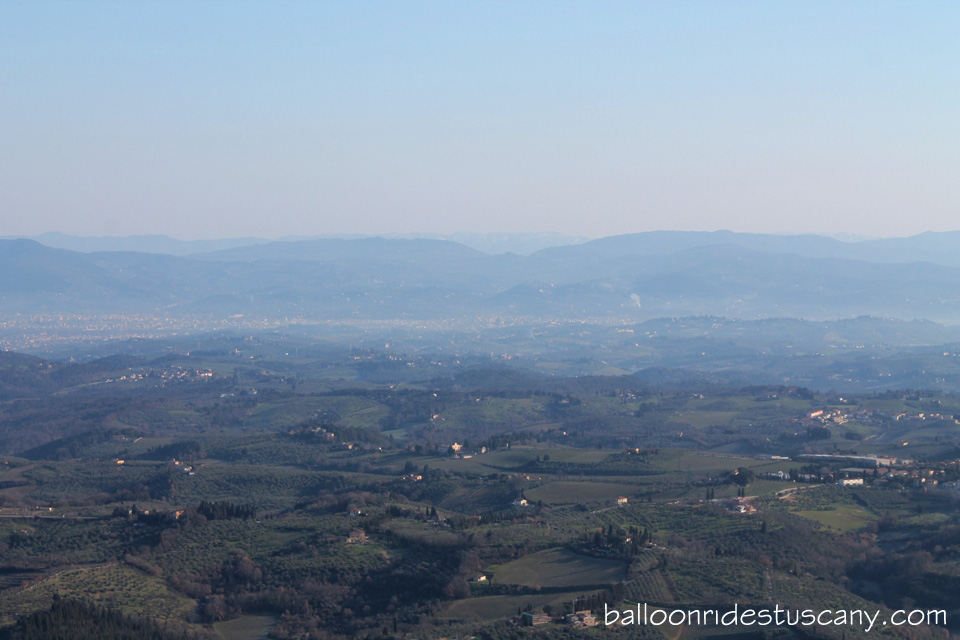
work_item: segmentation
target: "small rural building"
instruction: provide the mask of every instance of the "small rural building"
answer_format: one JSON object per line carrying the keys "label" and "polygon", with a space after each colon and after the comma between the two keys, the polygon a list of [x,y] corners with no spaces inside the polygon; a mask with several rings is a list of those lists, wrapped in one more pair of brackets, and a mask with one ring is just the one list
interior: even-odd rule
{"label": "small rural building", "polygon": [[366,542],[368,538],[364,530],[359,528],[351,529],[346,541],[349,544],[358,544]]}
{"label": "small rural building", "polygon": [[521,617],[521,623],[525,626],[535,626],[549,623],[553,620],[550,616],[544,613],[534,612],[524,612]]}

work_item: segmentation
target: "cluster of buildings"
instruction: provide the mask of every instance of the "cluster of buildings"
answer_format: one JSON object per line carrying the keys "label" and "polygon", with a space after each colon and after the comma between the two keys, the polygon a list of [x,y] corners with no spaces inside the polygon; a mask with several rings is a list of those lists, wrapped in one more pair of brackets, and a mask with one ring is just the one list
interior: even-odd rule
{"label": "cluster of buildings", "polygon": [[906,420],[927,421],[947,421],[960,425],[960,420],[951,415],[933,412],[907,412],[889,413],[865,409],[819,409],[808,412],[806,416],[797,420],[801,424],[808,426],[823,425],[831,423],[841,425],[851,421],[855,421],[861,424],[873,426],[880,426],[885,421],[902,421]]}
{"label": "cluster of buildings", "polygon": [[948,415],[937,413],[918,413],[905,412],[894,414],[893,418],[897,421],[906,420],[933,421],[947,421],[952,422],[955,424],[960,424],[960,420],[956,419],[953,415]]}
{"label": "cluster of buildings", "polygon": [[819,409],[810,411],[802,418],[794,420],[805,426],[821,426],[829,424],[843,425],[852,420],[864,425],[879,426],[886,420],[893,419],[891,415],[869,409],[856,409],[838,408],[836,409]]}
{"label": "cluster of buildings", "polygon": [[805,454],[794,457],[798,461],[819,463],[828,466],[843,464],[853,465],[822,474],[788,472],[780,471],[761,474],[762,478],[774,480],[818,483],[833,482],[843,486],[859,486],[865,484],[865,479],[870,479],[873,485],[881,486],[894,482],[913,481],[914,486],[938,486],[941,478],[947,474],[946,469],[922,468],[912,467],[914,460],[865,456],[853,456],[818,454]]}
{"label": "cluster of buildings", "polygon": [[207,316],[174,316],[151,314],[73,314],[60,313],[27,315],[18,313],[5,315],[0,321],[0,349],[19,351],[34,349],[46,350],[57,345],[65,345],[106,343],[132,339],[160,339],[178,335],[202,333],[219,330],[228,327],[270,328],[273,323],[233,317],[228,320],[215,319]]}
{"label": "cluster of buildings", "polygon": [[897,464],[909,464],[913,461],[877,456],[843,455],[831,454],[802,454],[794,456],[794,460],[806,462],[820,463],[825,465],[840,464],[846,464],[859,468],[872,469],[891,466]]}
{"label": "cluster of buildings", "polygon": [[195,473],[193,465],[186,464],[176,459],[172,459],[171,462],[174,466],[179,468],[183,473],[187,473],[189,475],[195,475]]}
{"label": "cluster of buildings", "polygon": [[590,610],[582,610],[559,617],[555,617],[543,612],[524,612],[520,617],[520,624],[524,626],[537,626],[555,622],[567,624],[577,627],[584,628],[597,626],[599,621]]}
{"label": "cluster of buildings", "polygon": [[222,399],[237,397],[238,395],[241,397],[248,397],[257,396],[259,392],[256,388],[251,387],[243,389],[238,392],[225,392],[221,393],[219,397]]}
{"label": "cluster of buildings", "polygon": [[819,463],[826,467],[833,467],[840,464],[851,465],[827,472],[816,474],[778,471],[760,474],[762,478],[774,480],[819,483],[836,483],[842,486],[860,486],[865,484],[868,479],[873,486],[881,486],[893,483],[911,483],[915,486],[924,488],[951,484],[944,479],[955,474],[948,474],[948,468],[952,464],[956,467],[960,467],[960,460],[953,463],[938,463],[941,468],[922,467],[916,466],[914,460],[872,456],[841,455],[825,454],[803,454],[793,457],[796,461]]}
{"label": "cluster of buildings", "polygon": [[[946,475],[946,470],[942,469],[891,469],[881,468],[876,470],[873,481],[873,485],[882,486],[893,482],[908,483],[924,489],[950,484],[942,481]],[[841,468],[841,473],[849,470]]]}
{"label": "cluster of buildings", "polygon": [[306,433],[332,441],[336,439],[336,434],[327,430],[324,426],[304,426],[299,429],[295,429],[288,432],[290,435],[294,435]]}
{"label": "cluster of buildings", "polygon": [[[830,423],[843,424],[855,418],[855,416],[852,412],[841,409],[828,410],[820,409],[809,412],[805,419],[801,420],[801,423],[812,425],[817,423],[822,424]],[[862,411],[857,412],[857,414],[863,413],[865,418],[870,418],[868,412]]]}
{"label": "cluster of buildings", "polygon": [[214,379],[214,372],[210,369],[193,369],[176,366],[167,369],[144,371],[132,371],[116,377],[108,377],[96,384],[107,384],[153,380],[158,380],[163,384],[172,382],[195,381],[204,381]]}
{"label": "cluster of buildings", "polygon": [[441,449],[446,446],[447,453],[458,459],[469,459],[476,455],[486,454],[488,450],[487,447],[483,446],[478,449],[471,451],[464,450],[464,445],[460,443],[455,442],[449,445],[439,445]]}
{"label": "cluster of buildings", "polygon": [[735,498],[723,499],[718,501],[721,506],[734,513],[749,514],[756,513],[757,511],[756,507],[752,504],[748,498],[742,497]]}

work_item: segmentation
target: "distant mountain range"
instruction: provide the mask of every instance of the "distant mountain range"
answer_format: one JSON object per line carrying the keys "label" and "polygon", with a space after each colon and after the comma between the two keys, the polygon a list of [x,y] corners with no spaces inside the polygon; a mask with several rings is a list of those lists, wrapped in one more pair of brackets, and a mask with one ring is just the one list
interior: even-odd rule
{"label": "distant mountain range", "polygon": [[[80,236],[51,232],[31,237],[0,237],[0,240],[19,239],[30,239],[50,247],[65,249],[86,253],[112,251],[156,253],[180,256],[189,256],[222,250],[268,243],[276,241],[262,238],[239,238],[196,240],[189,241],[172,238],[164,235],[102,236]],[[393,239],[429,239],[452,240],[488,254],[514,253],[527,255],[548,247],[562,246],[586,242],[590,238],[554,233],[541,232],[519,233],[477,233],[461,232],[452,234],[404,234],[384,236]],[[327,236],[313,236],[281,238],[280,241],[295,241],[329,239],[359,239],[372,237],[367,235],[340,234]]]}
{"label": "distant mountain range", "polygon": [[135,239],[72,239],[67,236],[44,236],[62,244],[84,241],[87,245],[154,247],[155,251],[79,251],[53,247],[28,239],[0,240],[0,299],[4,312],[151,312],[218,315],[247,314],[274,317],[302,316],[323,319],[455,318],[491,316],[573,320],[585,318],[639,321],[660,316],[715,315],[736,318],[790,317],[824,319],[868,315],[901,319],[928,319],[945,323],[960,323],[960,232],[928,233],[908,238],[847,242],[816,235],[783,236],[721,232],[657,232],[623,235],[550,247],[529,254],[489,253],[452,240],[416,238],[301,239],[269,242],[243,239],[186,243],[159,236],[142,236]]}
{"label": "distant mountain range", "polygon": [[102,236],[78,236],[54,232],[28,237],[5,237],[0,240],[9,240],[22,239],[33,240],[49,247],[87,253],[94,252],[132,252],[155,253],[182,256],[262,243],[269,241],[257,238],[239,238],[189,241],[177,239],[164,235]]}

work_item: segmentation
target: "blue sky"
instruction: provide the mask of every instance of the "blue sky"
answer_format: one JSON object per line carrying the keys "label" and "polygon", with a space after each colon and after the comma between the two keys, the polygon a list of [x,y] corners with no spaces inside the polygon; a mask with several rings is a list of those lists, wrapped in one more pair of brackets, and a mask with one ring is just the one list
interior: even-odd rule
{"label": "blue sky", "polygon": [[5,2],[0,13],[0,235],[61,231],[86,235],[164,233],[183,238],[290,234],[488,231],[554,231],[591,236],[659,229],[727,229],[768,232],[844,232],[887,236],[960,228],[960,4],[953,2],[187,2]]}

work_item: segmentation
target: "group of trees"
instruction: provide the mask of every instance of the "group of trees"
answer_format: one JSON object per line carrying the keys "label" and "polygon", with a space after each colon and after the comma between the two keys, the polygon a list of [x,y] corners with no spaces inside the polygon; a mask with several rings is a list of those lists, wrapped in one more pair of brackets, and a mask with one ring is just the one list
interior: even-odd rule
{"label": "group of trees", "polygon": [[197,509],[197,513],[204,516],[207,520],[220,520],[234,518],[251,519],[256,517],[256,509],[250,505],[232,503],[230,502],[202,501]]}
{"label": "group of trees", "polygon": [[588,540],[586,550],[601,550],[612,551],[629,558],[638,555],[645,544],[653,541],[653,533],[646,527],[631,526],[624,530],[615,526],[611,523],[607,527],[596,530]]}
{"label": "group of trees", "polygon": [[159,624],[148,619],[137,618],[84,601],[60,599],[56,595],[50,608],[20,617],[16,625],[3,630],[0,636],[1,640],[87,640],[94,638],[101,640],[213,640],[211,636]]}
{"label": "group of trees", "polygon": [[756,475],[752,469],[744,467],[739,467],[728,474],[727,478],[730,483],[743,487],[748,485],[755,480]]}

